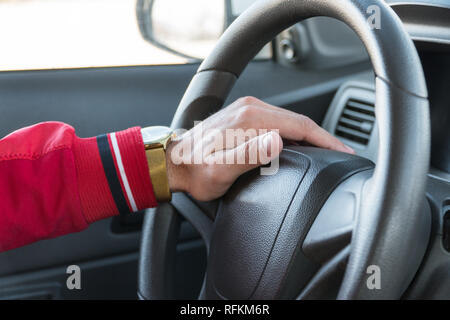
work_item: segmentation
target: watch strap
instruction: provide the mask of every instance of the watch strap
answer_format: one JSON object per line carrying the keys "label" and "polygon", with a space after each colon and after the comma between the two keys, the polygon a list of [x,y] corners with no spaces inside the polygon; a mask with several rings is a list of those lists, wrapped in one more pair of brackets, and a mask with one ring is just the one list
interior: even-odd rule
{"label": "watch strap", "polygon": [[166,153],[163,147],[158,148],[146,149],[146,154],[151,180],[155,197],[158,202],[166,202],[171,200],[172,196],[169,186],[166,164]]}

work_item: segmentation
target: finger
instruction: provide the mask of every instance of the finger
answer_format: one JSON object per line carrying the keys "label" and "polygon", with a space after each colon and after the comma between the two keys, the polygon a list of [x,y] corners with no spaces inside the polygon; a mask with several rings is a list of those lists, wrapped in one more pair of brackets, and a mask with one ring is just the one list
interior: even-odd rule
{"label": "finger", "polygon": [[268,130],[258,130],[254,128],[243,129],[241,128],[228,128],[220,130],[216,129],[205,130],[202,141],[203,149],[203,153],[207,155],[224,149],[232,149],[239,145],[243,144],[248,141],[249,141],[258,136],[268,132]]}
{"label": "finger", "polygon": [[276,132],[272,131],[256,137],[232,149],[221,150],[212,155],[216,164],[220,166],[220,169],[224,169],[224,173],[228,178],[227,180],[231,183],[242,174],[250,170],[269,163],[271,161],[279,156],[283,147],[283,143],[281,138]]}
{"label": "finger", "polygon": [[234,127],[253,128],[260,129],[264,128],[269,129],[279,129],[280,135],[284,138],[299,141],[306,141],[316,146],[332,150],[349,153],[354,153],[353,149],[347,146],[335,137],[322,128],[309,118],[303,115],[284,109],[266,104],[258,101],[258,105],[248,105],[243,107],[237,111],[241,118],[240,120],[234,123]]}
{"label": "finger", "polygon": [[350,147],[340,141],[339,139],[332,135],[313,121],[308,118],[306,121],[309,121],[309,124],[307,124],[308,130],[306,130],[304,140],[314,145],[324,148],[338,151],[346,153],[355,154],[355,151]]}
{"label": "finger", "polygon": [[[321,147],[354,154],[356,152],[351,148],[344,144],[338,139],[334,136],[329,133],[312,120],[308,118],[304,118],[300,121],[306,122],[310,122],[305,124],[308,128],[308,126],[312,127],[306,133],[304,140]],[[287,109],[286,109],[271,105],[265,102],[258,99],[254,98],[257,105],[275,112],[279,112],[289,117],[298,117],[299,114]]]}

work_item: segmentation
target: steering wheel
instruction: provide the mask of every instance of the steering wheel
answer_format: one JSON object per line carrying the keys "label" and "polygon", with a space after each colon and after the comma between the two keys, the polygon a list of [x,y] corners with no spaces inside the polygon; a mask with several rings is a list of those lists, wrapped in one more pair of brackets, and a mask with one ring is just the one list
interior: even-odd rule
{"label": "steering wheel", "polygon": [[[140,256],[138,294],[141,299],[167,299],[172,298],[175,252],[181,214],[198,230],[206,244],[208,259],[200,299],[375,299],[399,299],[407,289],[419,267],[427,247],[431,225],[430,211],[424,195],[430,155],[430,122],[426,85],[420,60],[413,44],[393,10],[381,0],[263,0],[254,4],[227,29],[208,58],[202,63],[182,99],[173,119],[172,128],[190,128],[195,120],[200,120],[221,108],[234,84],[246,66],[261,48],[283,30],[304,19],[316,16],[327,16],[343,21],[353,29],[365,45],[374,69],[376,90],[376,111],[379,130],[379,150],[376,165],[361,157],[310,147],[286,147],[280,156],[278,174],[262,177],[257,169],[240,177],[218,204],[216,211],[208,210],[185,194],[175,194],[171,204],[164,204],[148,213],[144,221]],[[368,22],[367,8],[373,4],[379,8],[382,29],[372,29]]]}

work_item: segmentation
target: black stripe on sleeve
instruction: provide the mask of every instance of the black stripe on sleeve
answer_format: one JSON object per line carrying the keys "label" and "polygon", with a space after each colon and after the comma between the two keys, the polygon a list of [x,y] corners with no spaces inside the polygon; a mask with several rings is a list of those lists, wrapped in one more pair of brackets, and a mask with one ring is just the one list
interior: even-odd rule
{"label": "black stripe on sleeve", "polygon": [[130,211],[124,195],[116,169],[114,164],[114,160],[112,155],[112,151],[110,147],[107,135],[104,134],[97,136],[97,143],[102,163],[108,183],[111,192],[116,205],[120,214],[126,214],[130,213]]}

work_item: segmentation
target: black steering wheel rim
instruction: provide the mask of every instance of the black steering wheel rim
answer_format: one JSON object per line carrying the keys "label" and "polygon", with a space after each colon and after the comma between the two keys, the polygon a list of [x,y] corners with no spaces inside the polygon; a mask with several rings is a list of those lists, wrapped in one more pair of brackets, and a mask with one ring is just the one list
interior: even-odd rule
{"label": "black steering wheel rim", "polygon": [[[393,285],[387,290],[368,290],[365,279],[367,265],[378,265],[383,269],[384,284],[398,283],[394,276],[400,262],[391,256],[394,251],[400,261],[405,244],[398,235],[400,225],[405,235],[413,232],[422,207],[421,200],[424,196],[430,153],[430,135],[429,112],[426,85],[420,60],[412,42],[395,13],[382,0],[298,0],[294,1],[280,0],[265,0],[256,3],[236,20],[224,34],[209,57],[203,62],[190,84],[177,110],[172,123],[172,128],[190,128],[195,120],[203,119],[212,112],[221,108],[233,85],[248,63],[261,48],[281,31],[304,19],[316,16],[327,16],[343,21],[355,31],[366,47],[375,72],[376,100],[376,109],[380,140],[377,164],[369,186],[370,190],[362,203],[360,216],[352,237],[350,258],[338,295],[339,299],[390,298],[400,298],[405,285]],[[165,232],[175,233],[177,222],[175,210],[166,205],[159,209],[165,214],[157,213],[152,221],[154,235],[150,234],[149,228],[144,227],[139,275],[139,291],[141,298],[165,298],[163,291],[167,289],[168,265],[173,258],[174,246],[173,237],[168,237]],[[374,5],[379,9],[382,29],[373,29],[367,22],[367,8]]]}

